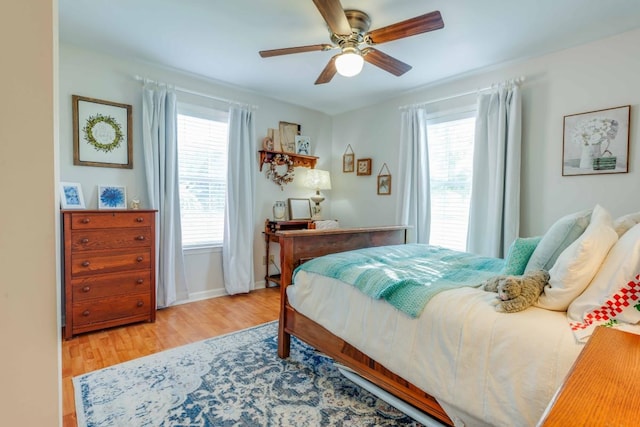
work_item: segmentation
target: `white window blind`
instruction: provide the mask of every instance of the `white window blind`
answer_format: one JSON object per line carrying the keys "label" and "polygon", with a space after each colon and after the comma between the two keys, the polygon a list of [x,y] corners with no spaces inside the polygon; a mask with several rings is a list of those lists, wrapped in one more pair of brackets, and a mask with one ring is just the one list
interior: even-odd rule
{"label": "white window blind", "polygon": [[227,138],[228,132],[227,113],[211,109],[180,104],[178,108],[178,150],[181,218],[182,224],[182,239],[184,248],[192,248],[222,245],[223,236],[227,164]]}
{"label": "white window blind", "polygon": [[428,137],[431,201],[431,211],[430,244],[462,251],[466,251],[466,245],[472,176],[473,154],[473,146],[475,127],[474,111],[434,120],[428,121]]}

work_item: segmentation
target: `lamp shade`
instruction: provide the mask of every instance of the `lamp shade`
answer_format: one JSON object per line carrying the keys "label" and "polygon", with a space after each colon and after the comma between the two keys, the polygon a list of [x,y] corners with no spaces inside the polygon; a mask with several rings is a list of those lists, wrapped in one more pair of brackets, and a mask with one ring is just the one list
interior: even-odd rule
{"label": "lamp shade", "polygon": [[339,74],[343,76],[348,77],[354,76],[360,73],[363,67],[364,60],[358,49],[348,47],[343,49],[343,53],[337,57],[335,63],[336,69]]}
{"label": "lamp shade", "polygon": [[330,175],[329,171],[316,169],[310,169],[307,173],[305,178],[304,185],[306,187],[315,190],[331,190],[331,184]]}

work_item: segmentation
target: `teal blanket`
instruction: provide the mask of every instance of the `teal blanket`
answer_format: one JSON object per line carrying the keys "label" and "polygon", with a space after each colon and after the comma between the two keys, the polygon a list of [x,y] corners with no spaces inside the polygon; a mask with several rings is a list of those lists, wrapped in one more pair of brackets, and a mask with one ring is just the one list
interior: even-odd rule
{"label": "teal blanket", "polygon": [[333,254],[313,259],[299,266],[294,272],[294,276],[300,271],[306,271],[337,279],[353,286],[375,299],[383,299],[410,316],[417,317],[431,298],[438,293],[450,289],[467,286],[477,286],[484,280],[501,272],[504,259],[490,258],[429,245],[419,244],[400,245],[368,248]]}

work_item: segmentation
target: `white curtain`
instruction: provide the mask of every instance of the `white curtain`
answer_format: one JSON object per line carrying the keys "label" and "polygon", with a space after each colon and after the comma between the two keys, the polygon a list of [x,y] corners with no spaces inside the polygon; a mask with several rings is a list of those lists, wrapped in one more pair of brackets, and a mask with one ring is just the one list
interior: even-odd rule
{"label": "white curtain", "polygon": [[397,219],[400,224],[412,226],[408,233],[409,242],[429,243],[431,214],[429,167],[427,132],[427,119],[426,110],[422,108],[411,107],[401,112],[401,125],[399,163],[399,183],[400,199],[398,205]]}
{"label": "white curtain", "polygon": [[496,257],[503,257],[506,250],[519,234],[520,200],[521,130],[521,100],[520,89],[516,84],[505,83],[491,93],[481,94],[478,98],[474,150],[472,192],[471,197],[467,251],[482,255]]}
{"label": "white curtain", "polygon": [[146,84],[143,89],[143,114],[142,137],[149,204],[151,208],[158,210],[156,241],[156,254],[157,266],[156,275],[157,291],[156,295],[158,307],[167,307],[179,300],[187,300],[189,296],[186,282],[182,248],[179,195],[177,143],[177,113],[175,92],[164,87]]}
{"label": "white curtain", "polygon": [[225,224],[223,242],[223,272],[225,288],[228,294],[247,293],[254,288],[253,253],[254,224],[255,172],[256,167],[255,126],[252,112],[250,107],[232,105],[230,110],[227,185],[225,212]]}

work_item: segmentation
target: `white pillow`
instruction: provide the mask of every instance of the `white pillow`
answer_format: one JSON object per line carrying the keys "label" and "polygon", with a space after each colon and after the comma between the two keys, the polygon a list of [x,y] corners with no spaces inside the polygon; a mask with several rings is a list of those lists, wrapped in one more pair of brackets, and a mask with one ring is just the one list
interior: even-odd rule
{"label": "white pillow", "polygon": [[636,212],[638,213],[633,213],[622,216],[618,218],[613,222],[613,226],[619,237],[620,237],[627,231],[640,222],[640,212]]}
{"label": "white pillow", "polygon": [[591,216],[590,222],[583,234],[562,252],[553,266],[549,271],[550,279],[536,305],[549,310],[566,311],[570,303],[583,292],[596,274],[610,249],[619,238],[613,227],[611,216],[602,206],[596,205]]}
{"label": "white pillow", "polygon": [[[595,327],[612,320],[633,324],[640,322],[640,286],[638,278],[640,271],[640,224],[634,226],[621,237],[611,249],[607,257],[591,283],[585,291],[571,303],[567,311],[568,319],[577,323],[576,329],[582,330],[586,328],[590,334]],[[585,336],[585,331],[580,335]]]}
{"label": "white pillow", "polygon": [[572,243],[581,236],[589,224],[592,211],[593,210],[589,209],[564,216],[556,221],[543,236],[530,258],[525,268],[525,272],[537,270],[545,270],[549,271],[552,268],[560,254]]}

